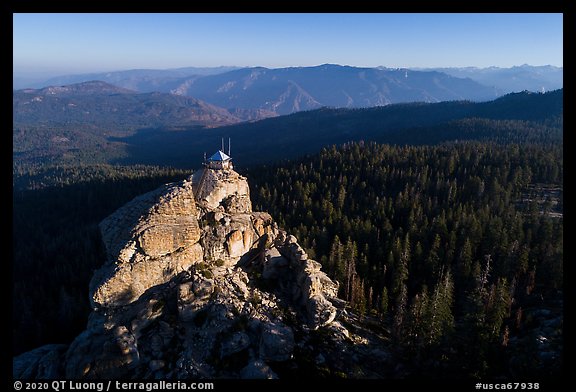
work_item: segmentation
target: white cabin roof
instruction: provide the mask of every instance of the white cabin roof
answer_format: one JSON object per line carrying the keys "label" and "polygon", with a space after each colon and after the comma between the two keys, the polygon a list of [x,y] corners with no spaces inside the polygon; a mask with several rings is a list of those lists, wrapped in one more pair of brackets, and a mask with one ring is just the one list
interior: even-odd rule
{"label": "white cabin roof", "polygon": [[231,159],[228,155],[221,151],[217,151],[216,153],[212,155],[209,159],[209,161],[227,161]]}

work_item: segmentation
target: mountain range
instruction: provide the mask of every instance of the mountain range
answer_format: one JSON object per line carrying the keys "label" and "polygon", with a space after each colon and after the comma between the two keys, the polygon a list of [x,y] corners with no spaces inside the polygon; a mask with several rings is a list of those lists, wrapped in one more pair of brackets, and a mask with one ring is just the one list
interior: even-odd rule
{"label": "mountain range", "polygon": [[282,68],[278,69],[256,68],[242,69],[196,79],[174,92],[180,94],[194,96],[225,108],[256,108],[268,110],[280,114],[286,114],[323,107],[340,107],[353,108],[382,106],[394,103],[419,101],[432,102],[467,99],[474,100],[489,100],[495,97],[493,89],[482,86],[472,80],[455,78],[439,72],[427,72],[400,70],[380,70],[372,68],[360,68],[327,64],[316,67]]}
{"label": "mountain range", "polygon": [[541,67],[524,66],[508,68],[447,68],[435,69],[365,68],[327,64],[321,66],[281,68],[273,69],[261,67],[244,68],[230,67],[204,68],[186,68],[171,70],[131,70],[96,74],[70,75],[51,79],[31,86],[36,88],[98,80],[142,93],[147,92],[161,92],[193,97],[226,109],[238,117],[251,120],[326,107],[348,108],[371,107],[403,102],[435,102],[455,100],[487,101],[512,91],[547,91],[563,87],[563,69],[549,66]]}
{"label": "mountain range", "polygon": [[[241,119],[226,110],[189,97],[160,93],[138,93],[101,82],[89,82],[63,87],[51,87],[38,90],[21,90],[14,92],[13,105],[14,118],[13,141],[14,162],[102,162],[127,164],[138,163],[184,167],[193,167],[199,164],[203,153],[220,145],[221,137],[231,137],[235,148],[234,154],[244,165],[288,159],[319,151],[323,146],[357,140],[372,140],[384,143],[411,144],[432,144],[450,140],[516,138],[553,137],[554,141],[562,136],[563,89],[543,94],[526,92],[510,94],[489,102],[456,101],[436,103],[415,103],[393,104],[374,108],[338,109],[324,108],[250,122],[240,123]],[[243,114],[255,112],[247,109]]]}

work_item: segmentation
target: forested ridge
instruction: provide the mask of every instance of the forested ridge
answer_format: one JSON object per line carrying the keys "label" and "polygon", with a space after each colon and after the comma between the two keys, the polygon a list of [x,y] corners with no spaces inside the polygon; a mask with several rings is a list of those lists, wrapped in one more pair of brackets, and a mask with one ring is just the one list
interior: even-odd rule
{"label": "forested ridge", "polygon": [[[558,372],[561,350],[561,301],[563,261],[563,219],[550,216],[562,209],[562,191],[553,197],[542,189],[561,189],[563,182],[563,153],[561,144],[503,144],[470,142],[430,146],[394,146],[371,143],[348,143],[341,147],[326,148],[318,155],[289,164],[252,170],[249,174],[256,209],[269,211],[279,224],[295,235],[310,254],[322,263],[324,269],[341,283],[340,294],[356,312],[378,318],[382,327],[388,330],[398,352],[416,371],[426,375],[495,376],[529,375],[530,371]],[[535,346],[537,327],[536,316],[543,308],[560,318],[548,323],[555,326],[545,338],[552,354],[541,354]],[[540,200],[526,194],[540,188]]]}
{"label": "forested ridge", "polygon": [[121,121],[110,119],[104,116],[97,121],[62,123],[49,116],[40,120],[13,124],[13,160],[22,164],[54,164],[65,165],[95,163],[166,165],[183,168],[194,166],[203,154],[220,145],[222,137],[232,139],[232,154],[243,166],[274,162],[283,159],[296,159],[308,154],[317,154],[323,146],[361,140],[392,144],[434,144],[453,140],[514,141],[520,143],[527,142],[562,141],[563,89],[542,94],[525,92],[510,94],[490,102],[477,103],[462,101],[432,103],[410,103],[358,109],[336,109],[326,108],[213,129],[204,129],[197,127],[168,125],[152,127],[154,123],[139,127],[122,107],[115,107],[115,112],[128,117]]}

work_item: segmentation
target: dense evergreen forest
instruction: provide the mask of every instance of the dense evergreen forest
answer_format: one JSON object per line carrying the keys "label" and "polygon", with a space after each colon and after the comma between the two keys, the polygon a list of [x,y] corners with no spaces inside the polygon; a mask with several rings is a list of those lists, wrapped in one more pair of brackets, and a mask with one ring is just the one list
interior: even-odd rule
{"label": "dense evergreen forest", "polygon": [[[323,149],[319,155],[288,164],[261,168],[249,172],[255,209],[269,211],[279,224],[298,237],[311,256],[320,261],[329,275],[340,281],[340,296],[348,301],[355,312],[378,319],[380,326],[389,330],[398,355],[410,364],[412,372],[429,376],[528,376],[536,370],[542,375],[552,375],[560,369],[562,319],[563,223],[562,217],[563,153],[561,144],[502,144],[470,142],[430,146],[397,146],[357,143]],[[542,314],[553,315],[546,320],[537,317]],[[547,343],[537,348],[537,338]],[[543,333],[541,322],[549,328]]]}

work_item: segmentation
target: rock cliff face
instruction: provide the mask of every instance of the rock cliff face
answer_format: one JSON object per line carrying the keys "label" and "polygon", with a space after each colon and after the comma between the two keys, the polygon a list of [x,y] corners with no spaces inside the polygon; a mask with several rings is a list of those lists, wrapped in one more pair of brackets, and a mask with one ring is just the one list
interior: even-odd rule
{"label": "rock cliff face", "polygon": [[170,184],[136,198],[100,223],[100,228],[108,259],[103,267],[95,273],[90,285],[91,299],[93,305],[97,307],[112,307],[123,306],[136,300],[149,288],[167,282],[175,275],[188,269],[193,264],[202,260],[202,249],[198,243],[201,233],[197,218],[198,214],[191,183],[185,180],[182,184]]}
{"label": "rock cliff face", "polygon": [[295,367],[295,357],[312,355],[314,348],[307,343],[316,330],[324,330],[324,341],[350,341],[349,332],[336,320],[343,312],[343,302],[337,299],[338,284],[321,271],[321,265],[310,259],[295,238],[279,228],[268,213],[252,211],[247,180],[232,170],[214,170],[205,168],[182,182],[170,184],[136,198],[101,222],[100,227],[108,259],[94,275],[90,285],[90,299],[94,309],[85,331],[68,346],[49,345],[14,358],[13,377],[122,378],[142,377],[149,378],[276,378],[288,364]]}

